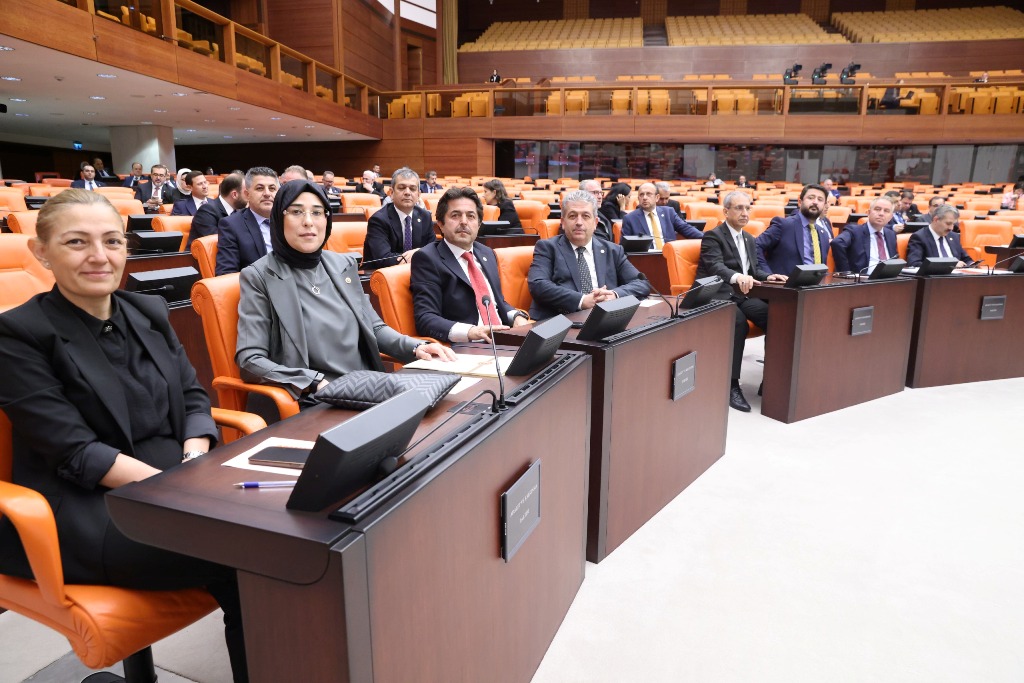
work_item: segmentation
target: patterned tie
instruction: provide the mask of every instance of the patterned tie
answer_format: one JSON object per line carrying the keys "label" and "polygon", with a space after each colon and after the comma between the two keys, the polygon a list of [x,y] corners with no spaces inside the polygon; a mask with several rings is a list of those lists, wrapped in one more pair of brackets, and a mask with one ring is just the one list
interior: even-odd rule
{"label": "patterned tie", "polygon": [[658,218],[655,211],[647,212],[647,217],[649,226],[654,239],[654,245],[656,249],[661,250],[664,245],[664,241],[662,232]]}
{"label": "patterned tie", "polygon": [[879,261],[885,260],[887,258],[887,254],[883,238],[882,237],[881,231],[876,231],[875,235]]}
{"label": "patterned tie", "polygon": [[581,293],[585,295],[590,293],[593,289],[589,267],[585,259],[586,248],[581,246],[576,248],[577,254],[577,262],[580,280],[580,287]]}
{"label": "patterned tie", "polygon": [[822,264],[821,255],[821,251],[818,234],[814,223],[808,223],[808,228],[810,234],[813,256],[813,264]]}
{"label": "patterned tie", "polygon": [[403,251],[408,251],[413,248],[412,235],[411,216],[406,216],[404,220],[404,234]]}
{"label": "patterned tie", "polygon": [[939,237],[938,240],[940,256],[944,257],[948,257],[949,253],[946,248],[945,243],[945,237]]}
{"label": "patterned tie", "polygon": [[[478,268],[471,252],[467,252],[462,253],[462,258],[466,260],[470,282],[473,289],[480,319],[483,324],[487,324],[496,325],[500,323],[495,305],[492,298],[489,306],[485,308],[482,302],[483,298],[490,296],[488,287],[482,272]],[[488,308],[490,312],[489,319],[487,312]]]}

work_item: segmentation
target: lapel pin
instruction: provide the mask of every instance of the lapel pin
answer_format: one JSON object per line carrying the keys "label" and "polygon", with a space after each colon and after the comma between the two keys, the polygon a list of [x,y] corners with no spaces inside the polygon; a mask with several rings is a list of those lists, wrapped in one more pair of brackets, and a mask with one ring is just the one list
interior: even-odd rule
{"label": "lapel pin", "polygon": [[481,257],[481,259],[483,262],[487,262],[487,258],[485,257]]}
{"label": "lapel pin", "polygon": [[345,279],[345,283],[347,284],[351,284],[352,281],[350,277],[346,277]]}
{"label": "lapel pin", "polygon": [[605,249],[601,248],[603,249],[600,249],[600,253],[604,254],[605,253]]}

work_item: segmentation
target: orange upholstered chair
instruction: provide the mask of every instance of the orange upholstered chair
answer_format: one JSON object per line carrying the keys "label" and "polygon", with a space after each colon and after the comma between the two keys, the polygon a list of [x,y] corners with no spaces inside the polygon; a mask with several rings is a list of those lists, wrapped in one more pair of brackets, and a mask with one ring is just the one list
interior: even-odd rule
{"label": "orange upholstered chair", "polygon": [[1001,199],[997,197],[995,198],[973,198],[965,200],[965,208],[971,210],[979,212],[985,212],[993,210],[999,210],[1001,207]]}
{"label": "orange upholstered chair", "polygon": [[984,247],[990,245],[1007,245],[1013,238],[1013,227],[1010,222],[998,220],[960,220],[961,244],[964,250],[975,260],[981,260],[991,266],[996,263],[996,254],[986,254]]}
{"label": "orange upholstered chair", "polygon": [[152,221],[152,226],[155,231],[168,232],[181,232],[183,236],[179,251],[184,251],[188,241],[193,216],[173,216],[155,215]]}
{"label": "orange upholstered chair", "polygon": [[19,189],[15,187],[0,187],[0,207],[7,207],[7,212],[27,211],[28,208],[25,202],[25,194]]}
{"label": "orange upholstered chair", "polygon": [[250,392],[264,395],[273,400],[282,420],[298,413],[298,404],[284,388],[274,386],[253,384],[242,381],[238,367],[235,361],[240,293],[239,274],[234,273],[199,280],[192,287],[192,303],[201,318],[214,377],[212,384],[218,395],[218,402],[221,407],[239,411],[244,410],[247,397]]}
{"label": "orange upholstered chair", "polygon": [[501,209],[495,205],[489,205],[485,204],[483,207],[483,211],[482,220],[487,221],[495,221],[499,219]]}
{"label": "orange upholstered chair", "polygon": [[724,211],[721,205],[708,202],[692,202],[685,205],[686,220],[695,219],[716,218],[720,221],[724,221]]}
{"label": "orange upholstered chair", "polygon": [[371,291],[377,295],[380,305],[381,318],[390,327],[405,335],[422,337],[417,334],[413,310],[413,301],[410,286],[410,276],[411,268],[409,264],[400,264],[376,270],[372,275],[370,281]]}
{"label": "orange upholstered chair", "polygon": [[432,217],[435,215],[436,209],[441,195],[438,193],[429,193],[425,194],[421,194],[421,199],[424,206],[430,213]]}
{"label": "orange upholstered chair", "polygon": [[853,212],[851,207],[847,206],[832,206],[827,208],[826,216],[833,225],[835,227],[842,227],[848,222],[850,214]]}
{"label": "orange upholstered chair", "polygon": [[367,231],[367,222],[340,222],[332,224],[332,231],[325,248],[340,253],[355,253],[362,254]]}
{"label": "orange upholstered chair", "polygon": [[52,273],[41,265],[28,248],[29,235],[15,234],[0,234],[0,312],[20,305],[36,294],[48,291],[54,286],[54,280]]}
{"label": "orange upholstered chair", "polygon": [[513,306],[527,312],[532,304],[532,297],[529,291],[527,280],[528,272],[532,262],[534,246],[520,246],[495,249],[495,253],[502,291],[505,300]]}
{"label": "orange upholstered chair", "polygon": [[12,232],[32,236],[36,235],[36,220],[38,215],[38,211],[19,211],[8,214],[8,227]]}
{"label": "orange upholstered chair", "polygon": [[763,220],[767,225],[773,217],[777,217],[781,218],[785,216],[785,205],[781,204],[756,204],[751,207],[749,215],[750,219]]}
{"label": "orange upholstered chair", "polygon": [[528,199],[520,199],[518,200],[513,200],[516,212],[524,228],[529,229],[539,230],[538,225],[540,221],[546,220],[550,212],[550,208],[545,202]]}
{"label": "orange upholstered chair", "polygon": [[203,278],[210,278],[215,277],[218,235],[210,235],[195,239],[191,246],[191,252],[197,263],[198,268]]}
{"label": "orange upholstered chair", "polygon": [[[136,199],[122,199],[114,197],[108,197],[109,201],[118,211],[123,216],[136,215],[144,213],[144,208],[142,202]],[[169,207],[170,205],[164,205]]]}
{"label": "orange upholstered chair", "polygon": [[364,207],[374,207],[379,208],[381,205],[381,200],[379,196],[367,193],[349,192],[343,192],[340,196],[341,205],[343,213],[354,213],[363,212]]}
{"label": "orange upholstered chair", "polygon": [[554,192],[543,190],[523,190],[520,194],[522,200],[529,200],[538,201],[545,204],[551,204],[559,201],[559,196]]}
{"label": "orange upholstered chair", "polygon": [[46,177],[40,179],[42,183],[56,187],[70,187],[73,182],[73,179],[56,178]]}
{"label": "orange upholstered chair", "polygon": [[672,240],[665,243],[662,250],[663,256],[666,260],[671,288],[670,293],[674,295],[685,293],[692,285],[694,281],[700,254],[701,240],[695,239]]}
{"label": "orange upholstered chair", "polygon": [[743,227],[744,231],[754,236],[755,238],[765,231],[767,227],[766,221],[756,220],[749,220],[746,226]]}
{"label": "orange upholstered chair", "polygon": [[561,227],[561,221],[557,219],[543,219],[534,224],[534,228],[541,239],[546,239],[558,235]]}
{"label": "orange upholstered chair", "polygon": [[109,199],[135,199],[135,194],[133,189],[128,187],[113,186],[111,187],[99,187],[94,190],[97,193],[102,194]]}
{"label": "orange upholstered chair", "polygon": [[[37,491],[11,483],[12,461],[12,428],[7,416],[0,410],[0,515],[9,519],[17,531],[25,548],[35,580],[28,580],[0,574],[0,607],[16,612],[58,631],[66,637],[79,659],[90,668],[105,668],[123,660],[127,683],[150,683],[156,680],[150,646],[200,619],[218,606],[206,590],[150,591],[91,585],[70,585],[64,583],[56,526],[50,505],[44,496]],[[213,408],[214,419],[220,424],[248,433],[266,426],[263,420],[253,415]]]}
{"label": "orange upholstered chair", "polygon": [[[897,250],[899,258],[906,260],[908,248],[909,240],[912,233],[901,233],[897,235]],[[831,249],[830,251],[830,257],[831,255]]]}

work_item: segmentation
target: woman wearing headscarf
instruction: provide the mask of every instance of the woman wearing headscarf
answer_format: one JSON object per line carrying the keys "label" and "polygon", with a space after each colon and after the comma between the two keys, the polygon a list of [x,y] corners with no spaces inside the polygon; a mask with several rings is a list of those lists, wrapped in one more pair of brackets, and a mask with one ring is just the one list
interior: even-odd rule
{"label": "woman wearing headscarf", "polygon": [[631,189],[629,185],[624,183],[615,183],[609,189],[605,196],[599,209],[599,213],[605,216],[610,222],[624,219],[627,212],[626,207]]}
{"label": "woman wearing headscarf", "polygon": [[387,326],[372,308],[361,286],[356,259],[350,255],[323,250],[331,231],[331,207],[320,186],[305,180],[293,180],[282,185],[275,198],[270,220],[272,251],[242,271],[236,359],[244,379],[283,387],[304,405],[311,405],[311,394],[332,380],[354,370],[384,370],[380,355],[381,351],[403,362],[428,358],[455,359],[449,348],[406,336]]}

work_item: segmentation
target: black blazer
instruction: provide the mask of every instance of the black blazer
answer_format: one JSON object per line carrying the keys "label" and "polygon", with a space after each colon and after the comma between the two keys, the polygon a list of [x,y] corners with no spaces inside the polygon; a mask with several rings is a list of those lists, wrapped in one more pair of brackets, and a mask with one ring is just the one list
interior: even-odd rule
{"label": "black blazer", "polygon": [[[161,200],[161,204],[172,204],[182,198],[182,195],[173,182],[166,180],[162,187]],[[139,183],[136,189],[135,198],[145,203],[152,197],[153,186],[151,181],[146,183]]]}
{"label": "black blazer", "polygon": [[[447,342],[452,325],[457,322],[476,325],[481,321],[474,291],[467,275],[446,242],[439,240],[420,249],[412,257],[410,285],[413,297],[414,317],[418,334]],[[490,321],[494,324],[511,325],[511,313],[517,310],[505,301],[502,293],[496,258],[492,249],[476,242],[473,247],[473,251],[494,296],[495,307],[501,319]]]}
{"label": "black blazer", "polygon": [[[925,257],[941,257],[937,245],[929,228],[924,228],[911,234],[908,242],[907,255],[907,262],[909,267],[917,267],[921,265]],[[949,257],[954,257],[966,264],[975,261],[962,248],[958,234],[951,232],[944,237]]]}
{"label": "black blazer", "polygon": [[[398,257],[404,252],[404,229],[397,211],[393,204],[389,203],[371,216],[367,224],[367,232],[364,244],[363,263],[372,268],[378,268],[395,265]],[[412,240],[413,248],[419,248],[436,241],[433,225],[433,220],[427,210],[417,206],[412,211]]]}
{"label": "black blazer", "polygon": [[[715,294],[716,299],[734,299],[741,300],[747,297],[738,292],[729,282],[733,275],[741,272],[742,262],[730,229],[725,222],[704,233],[701,244],[701,250],[695,279],[717,275],[722,279],[723,283]],[[742,237],[751,269],[750,273],[756,280],[763,281],[771,274],[764,261],[760,258],[753,236],[743,230]]]}
{"label": "black blazer", "polygon": [[266,255],[267,250],[262,233],[254,213],[248,207],[233,213],[219,222],[218,227],[219,238],[215,273],[219,275],[238,272]]}
{"label": "black blazer", "polygon": [[515,230],[522,231],[523,227],[516,211],[515,206],[512,200],[506,200],[498,204],[500,211],[498,221],[508,221],[510,224],[510,229]]}
{"label": "black blazer", "polygon": [[[852,226],[842,231],[832,242],[832,251],[836,272],[842,272],[846,271],[861,272],[867,268],[870,258],[870,249],[871,229],[866,222]],[[891,259],[898,256],[896,234],[891,228],[883,227],[882,232],[887,251]]]}
{"label": "black blazer", "polygon": [[[103,583],[104,539],[111,523],[104,501],[104,488],[97,485],[113,462],[104,455],[108,447],[131,456],[142,457],[133,446],[129,421],[131,410],[118,382],[110,377],[116,372],[85,325],[58,294],[51,292],[37,295],[24,304],[0,316],[0,360],[7,369],[0,390],[0,404],[14,426],[13,482],[42,492],[54,511],[66,581],[78,583]],[[160,297],[116,291],[126,322],[145,346],[168,386],[169,420],[175,438],[181,442],[191,436],[216,434],[207,396],[169,324],[167,305]],[[0,520],[0,572],[31,577],[21,545],[8,519]],[[180,451],[168,462],[148,462],[163,470],[180,463]]]}
{"label": "black blazer", "polygon": [[186,215],[194,217],[199,209],[191,196],[185,196],[175,202],[170,215],[177,216],[182,216]]}
{"label": "black blazer", "polygon": [[217,234],[219,222],[228,216],[220,198],[208,200],[206,204],[198,208],[192,222],[187,245],[187,250],[191,248],[192,241],[200,237]]}
{"label": "black blazer", "polygon": [[[561,313],[568,313],[578,311],[581,295],[577,257],[573,245],[564,234],[536,242],[533,259],[528,274],[528,285],[533,301],[530,311],[531,317],[537,320],[547,319]],[[592,284],[613,290],[618,297],[631,295],[640,298],[646,297],[651,289],[647,281],[639,279],[639,272],[626,257],[624,250],[618,245],[595,237],[592,241],[595,266],[598,282]]]}

